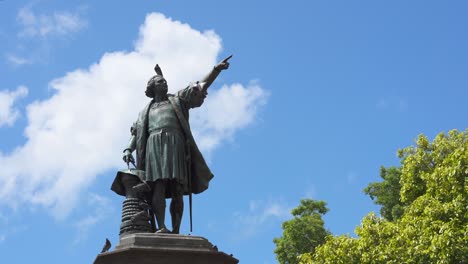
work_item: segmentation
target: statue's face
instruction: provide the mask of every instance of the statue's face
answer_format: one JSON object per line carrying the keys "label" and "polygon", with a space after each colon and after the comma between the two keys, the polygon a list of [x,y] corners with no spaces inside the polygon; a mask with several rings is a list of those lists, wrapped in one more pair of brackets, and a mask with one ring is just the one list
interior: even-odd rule
{"label": "statue's face", "polygon": [[166,80],[162,77],[158,78],[156,78],[153,83],[153,88],[154,94],[163,95],[167,94],[168,90],[168,86]]}

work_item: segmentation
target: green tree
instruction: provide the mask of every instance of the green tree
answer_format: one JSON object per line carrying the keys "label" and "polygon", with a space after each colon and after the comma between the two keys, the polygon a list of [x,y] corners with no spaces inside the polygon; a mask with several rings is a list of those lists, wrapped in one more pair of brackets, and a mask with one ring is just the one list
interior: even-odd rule
{"label": "green tree", "polygon": [[380,177],[384,180],[381,182],[374,182],[369,184],[364,190],[365,193],[369,195],[373,201],[375,198],[375,203],[382,206],[380,210],[381,216],[388,220],[391,221],[398,219],[402,216],[403,212],[404,204],[400,200],[400,192],[401,186],[400,184],[401,172],[399,168],[393,166],[388,168],[382,166],[380,170]]}
{"label": "green tree", "polygon": [[316,248],[315,254],[311,253],[305,253],[299,257],[301,264],[316,263],[348,264],[359,263],[360,258],[359,253],[357,240],[356,238],[352,238],[346,235],[336,236],[331,235],[326,237],[326,241],[327,242]]}
{"label": "green tree", "polygon": [[443,263],[468,263],[468,141],[468,129],[464,132],[453,130],[446,134],[440,133],[431,143],[425,135],[420,135],[417,140],[416,145],[398,151],[401,160],[400,199],[405,206],[403,213],[400,218],[389,221],[372,213],[366,216],[362,221],[361,226],[356,229],[357,238],[331,236],[327,237],[326,243],[316,248],[315,252],[301,256],[301,263]]}
{"label": "green tree", "polygon": [[314,252],[314,249],[319,245],[325,243],[325,237],[330,234],[324,227],[324,223],[322,216],[328,212],[325,201],[317,201],[310,199],[303,199],[298,207],[294,208],[291,213],[294,217],[293,219],[286,221],[282,224],[283,233],[282,237],[276,238],[273,241],[276,245],[275,253],[280,264],[294,264],[299,262],[298,256],[307,252]]}

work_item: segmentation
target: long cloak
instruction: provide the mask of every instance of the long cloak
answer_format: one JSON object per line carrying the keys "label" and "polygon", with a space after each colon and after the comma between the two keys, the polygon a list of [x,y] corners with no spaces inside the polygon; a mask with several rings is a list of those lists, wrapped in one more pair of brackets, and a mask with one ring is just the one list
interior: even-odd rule
{"label": "long cloak", "polygon": [[[190,88],[182,90],[176,95],[168,95],[170,101],[175,111],[180,113],[184,118],[180,118],[178,113],[177,115],[187,141],[186,145],[190,154],[187,161],[190,166],[189,171],[189,176],[191,180],[190,188],[192,193],[197,194],[206,190],[209,186],[209,182],[214,176],[210,170],[193,137],[188,120],[189,118],[189,107],[197,107],[201,105],[204,99],[200,99],[196,102],[182,103],[180,97],[182,97],[193,87],[188,87]],[[137,121],[134,124],[132,128],[132,134],[136,136],[136,147],[137,169],[141,170],[145,170],[146,145],[148,137],[148,112],[152,104],[151,100],[139,114]],[[183,194],[189,194],[187,192]]]}

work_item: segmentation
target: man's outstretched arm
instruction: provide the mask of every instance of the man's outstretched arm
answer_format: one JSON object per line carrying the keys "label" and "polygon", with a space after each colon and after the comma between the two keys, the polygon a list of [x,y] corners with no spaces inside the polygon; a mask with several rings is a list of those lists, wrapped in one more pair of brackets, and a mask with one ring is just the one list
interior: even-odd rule
{"label": "man's outstretched arm", "polygon": [[208,75],[202,80],[199,83],[202,92],[204,95],[211,84],[212,84],[222,70],[225,70],[229,68],[229,64],[228,60],[234,55],[230,55],[215,66],[214,67]]}

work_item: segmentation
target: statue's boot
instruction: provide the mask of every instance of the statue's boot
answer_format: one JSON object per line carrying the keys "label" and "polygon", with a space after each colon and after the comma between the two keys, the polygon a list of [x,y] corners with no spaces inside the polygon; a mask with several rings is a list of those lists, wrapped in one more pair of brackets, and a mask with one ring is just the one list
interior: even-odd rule
{"label": "statue's boot", "polygon": [[170,233],[170,231],[165,227],[162,228],[156,231],[156,233]]}
{"label": "statue's boot", "polygon": [[177,234],[179,234],[183,211],[183,198],[181,197],[179,198],[173,198],[171,202],[170,210],[171,214],[172,226],[173,228],[172,233]]}
{"label": "statue's boot", "polygon": [[167,227],[165,225],[165,212],[166,208],[165,191],[165,185],[163,181],[158,180],[154,183],[154,187],[153,191],[152,200],[151,206],[156,217],[156,219],[158,226],[158,231],[155,232],[164,233],[168,233]]}
{"label": "statue's boot", "polygon": [[173,228],[172,233],[175,234],[179,234],[180,230],[180,228],[182,216],[181,214],[173,214],[172,217],[172,224]]}
{"label": "statue's boot", "polygon": [[167,233],[170,231],[165,232],[166,229],[167,231],[167,227],[165,225],[165,206],[153,206],[153,209],[155,213],[156,219],[158,226],[158,231],[156,232],[163,233]]}

